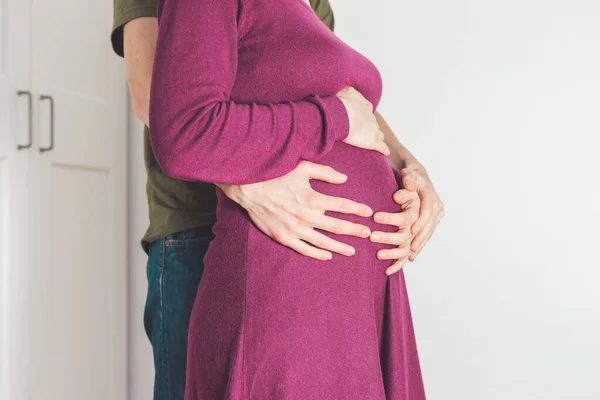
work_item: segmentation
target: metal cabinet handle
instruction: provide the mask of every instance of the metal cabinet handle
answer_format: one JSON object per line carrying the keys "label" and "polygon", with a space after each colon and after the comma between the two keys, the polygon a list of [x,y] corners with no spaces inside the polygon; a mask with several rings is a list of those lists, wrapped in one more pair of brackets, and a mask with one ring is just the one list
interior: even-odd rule
{"label": "metal cabinet handle", "polygon": [[29,149],[32,145],[33,130],[32,121],[32,96],[30,91],[21,90],[16,92],[18,96],[28,96],[28,143],[24,145],[17,145],[18,150]]}
{"label": "metal cabinet handle", "polygon": [[41,152],[45,152],[50,151],[53,149],[54,145],[54,100],[52,96],[48,95],[42,95],[38,98],[42,101],[44,100],[48,100],[50,104],[50,145],[47,147],[40,147],[39,150]]}

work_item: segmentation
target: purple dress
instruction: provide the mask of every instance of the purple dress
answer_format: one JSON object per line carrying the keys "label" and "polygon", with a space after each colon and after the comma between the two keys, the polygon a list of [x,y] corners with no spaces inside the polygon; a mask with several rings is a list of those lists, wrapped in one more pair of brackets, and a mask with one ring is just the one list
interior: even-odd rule
{"label": "purple dress", "polygon": [[[159,0],[159,37],[153,78],[150,116],[152,145],[162,169],[174,178],[232,184],[244,184],[272,179],[292,171],[303,159],[328,165],[349,176],[347,183],[336,186],[313,180],[312,185],[319,192],[368,204],[375,211],[399,211],[392,197],[398,186],[385,156],[342,143],[349,130],[346,110],[335,94],[345,86],[353,86],[377,107],[382,91],[381,77],[373,64],[330,32],[302,0]],[[421,400],[425,397],[403,273],[387,277],[384,272],[391,262],[377,260],[375,252],[386,246],[347,236],[342,239],[357,249],[353,257],[335,255],[331,261],[318,261],[300,255],[270,239],[255,227],[244,210],[218,190],[217,222],[213,230],[215,235],[205,259],[205,270],[190,321],[186,391],[186,399],[318,400],[337,399],[364,400],[376,399]],[[372,219],[340,214],[335,216],[367,225],[373,230],[394,231],[393,227],[374,223]]]}

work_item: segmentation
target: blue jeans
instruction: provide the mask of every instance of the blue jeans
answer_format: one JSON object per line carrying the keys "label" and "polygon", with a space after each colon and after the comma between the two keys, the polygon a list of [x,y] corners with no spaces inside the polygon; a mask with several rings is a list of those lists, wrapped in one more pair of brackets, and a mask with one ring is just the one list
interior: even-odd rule
{"label": "blue jeans", "polygon": [[204,269],[203,258],[213,237],[211,227],[207,226],[177,233],[151,243],[147,267],[148,291],[144,315],[144,326],[153,348],[155,369],[154,400],[184,400],[188,326],[199,283]]}

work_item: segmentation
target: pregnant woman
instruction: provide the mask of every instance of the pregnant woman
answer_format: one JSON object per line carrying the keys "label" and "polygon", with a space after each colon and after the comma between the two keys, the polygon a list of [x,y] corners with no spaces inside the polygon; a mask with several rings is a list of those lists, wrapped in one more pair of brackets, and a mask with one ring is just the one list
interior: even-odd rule
{"label": "pregnant woman", "polygon": [[[303,159],[328,165],[349,176],[345,184],[312,183],[317,191],[367,204],[375,211],[398,212],[398,205],[391,199],[398,186],[373,115],[383,90],[377,67],[330,32],[303,0],[161,0],[158,7],[159,33],[152,85],[150,116],[152,146],[163,170],[174,178],[228,184],[245,184],[265,181],[290,173]],[[351,257],[336,255],[327,264],[301,255],[273,241],[254,226],[246,212],[218,189],[217,222],[213,228],[215,235],[205,259],[205,270],[190,321],[186,394],[187,400],[285,400],[289,399],[408,400],[425,399],[403,273],[385,275],[389,262],[376,259],[376,252],[386,246],[359,238],[347,238],[357,253]],[[392,231],[392,226],[375,224],[371,219],[342,214],[335,216],[366,225],[374,231]]]}

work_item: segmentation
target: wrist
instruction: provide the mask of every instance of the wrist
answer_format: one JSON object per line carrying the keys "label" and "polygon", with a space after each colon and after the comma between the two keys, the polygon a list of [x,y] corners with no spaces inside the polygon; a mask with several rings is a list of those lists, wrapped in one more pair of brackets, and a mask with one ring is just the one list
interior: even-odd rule
{"label": "wrist", "polygon": [[244,208],[245,199],[246,197],[240,185],[215,184],[220,188],[228,198],[235,202]]}

